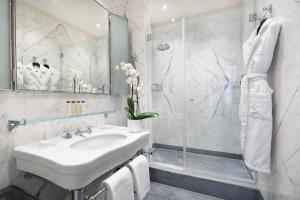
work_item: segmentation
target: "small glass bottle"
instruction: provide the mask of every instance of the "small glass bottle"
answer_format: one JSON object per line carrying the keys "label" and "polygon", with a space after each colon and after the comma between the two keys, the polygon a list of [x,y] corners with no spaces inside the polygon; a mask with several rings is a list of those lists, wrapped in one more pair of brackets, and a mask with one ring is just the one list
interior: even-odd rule
{"label": "small glass bottle", "polygon": [[67,115],[70,115],[72,113],[71,109],[72,109],[71,105],[72,107],[71,101],[66,101],[65,104],[66,106],[65,111]]}
{"label": "small glass bottle", "polygon": [[81,108],[81,112],[84,113],[86,112],[86,101],[81,101],[81,105],[80,103]]}
{"label": "small glass bottle", "polygon": [[72,101],[71,105],[72,103],[71,107],[71,111],[72,115],[75,115],[76,113],[76,101]]}
{"label": "small glass bottle", "polygon": [[81,114],[81,106],[80,101],[76,101],[76,114]]}

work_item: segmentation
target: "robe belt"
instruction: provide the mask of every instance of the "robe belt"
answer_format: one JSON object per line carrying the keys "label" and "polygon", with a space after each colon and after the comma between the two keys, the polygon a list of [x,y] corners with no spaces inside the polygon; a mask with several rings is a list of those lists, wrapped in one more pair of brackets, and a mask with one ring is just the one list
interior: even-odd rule
{"label": "robe belt", "polygon": [[240,106],[240,111],[241,129],[241,136],[240,134],[241,139],[241,143],[242,151],[244,150],[245,141],[246,137],[247,127],[248,116],[249,98],[248,100],[249,94],[249,80],[252,79],[260,78],[265,79],[267,78],[267,74],[265,73],[249,73],[242,78],[241,87],[241,100],[240,102],[242,106]]}
{"label": "robe belt", "polygon": [[260,78],[265,78],[263,79],[267,78],[267,74],[265,73],[250,73],[245,76],[247,79]]}

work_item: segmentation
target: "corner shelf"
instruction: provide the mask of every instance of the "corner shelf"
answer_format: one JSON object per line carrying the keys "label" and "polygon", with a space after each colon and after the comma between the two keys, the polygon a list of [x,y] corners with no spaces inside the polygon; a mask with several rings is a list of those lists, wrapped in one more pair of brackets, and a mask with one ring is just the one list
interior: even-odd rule
{"label": "corner shelf", "polygon": [[117,112],[114,110],[107,110],[109,111],[104,111],[85,113],[72,115],[56,116],[43,117],[39,118],[31,119],[13,120],[8,120],[8,125],[7,125],[9,132],[12,132],[16,127],[21,126],[26,126],[27,124],[31,124],[43,122],[50,121],[66,119],[70,119],[75,118],[84,117],[98,115],[104,115],[106,118],[108,115],[109,114]]}

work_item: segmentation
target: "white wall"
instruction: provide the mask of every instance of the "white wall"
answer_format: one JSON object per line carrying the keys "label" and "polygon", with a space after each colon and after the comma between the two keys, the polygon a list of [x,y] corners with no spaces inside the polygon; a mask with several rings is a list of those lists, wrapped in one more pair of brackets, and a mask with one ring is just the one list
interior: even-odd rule
{"label": "white wall", "polygon": [[[300,99],[300,46],[299,48],[300,40],[300,2],[297,3],[295,0],[256,0],[254,2],[256,12],[261,13],[262,7],[268,4],[272,4],[274,17],[279,17],[282,21],[282,27],[277,46],[274,55],[274,59],[269,74],[270,84],[274,91],[273,100],[274,125],[273,130],[272,155],[272,172],[269,174],[258,174],[258,187],[262,192],[265,200],[281,200],[285,199],[292,200],[296,200],[300,199],[300,137],[299,133],[300,127],[299,121],[300,121],[299,107]],[[248,27],[254,26],[248,23],[244,25],[244,33],[248,33]],[[247,4],[248,0],[244,0],[245,10],[251,10],[248,6],[254,3]],[[244,12],[244,18],[248,17],[248,13]]]}

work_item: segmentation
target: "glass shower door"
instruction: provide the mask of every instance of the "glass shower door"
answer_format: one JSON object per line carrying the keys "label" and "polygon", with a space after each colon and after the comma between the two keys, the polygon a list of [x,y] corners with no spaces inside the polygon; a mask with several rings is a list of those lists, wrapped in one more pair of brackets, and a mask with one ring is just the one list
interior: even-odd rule
{"label": "glass shower door", "polygon": [[251,177],[242,160],[240,140],[240,127],[238,114],[240,98],[240,85],[242,70],[242,30],[241,5],[212,12],[193,16],[185,18],[185,39],[184,43],[185,59],[184,67],[185,71],[185,84],[184,82],[185,94],[186,130],[186,151],[185,168],[188,173],[195,174],[203,174],[232,180],[251,181]]}
{"label": "glass shower door", "polygon": [[184,78],[183,73],[184,68],[182,67],[183,61],[183,47],[182,20],[180,18],[175,20],[175,22],[169,22],[152,26],[152,92],[153,110],[160,114],[159,118],[153,120],[152,133],[154,151],[151,161],[152,165],[157,165],[179,169],[183,169],[184,165],[184,138],[185,124],[183,100],[184,100],[184,90],[183,86]]}
{"label": "glass shower door", "polygon": [[209,177],[221,180],[253,183],[254,179],[242,160],[240,140],[240,127],[238,113],[240,97],[240,83],[243,72],[242,55],[242,41],[246,34],[242,32],[242,26],[246,19],[242,18],[243,5],[238,5],[209,12],[177,19],[164,23],[152,25],[152,87],[153,109],[161,115],[153,120],[152,130],[154,151],[151,164],[179,169],[184,173],[191,175]]}

